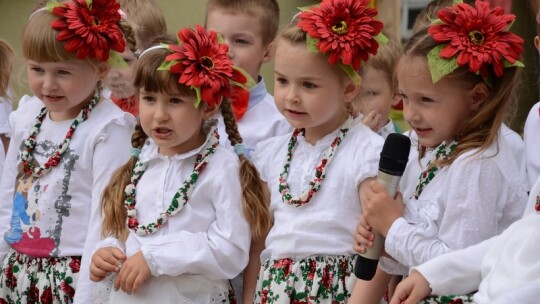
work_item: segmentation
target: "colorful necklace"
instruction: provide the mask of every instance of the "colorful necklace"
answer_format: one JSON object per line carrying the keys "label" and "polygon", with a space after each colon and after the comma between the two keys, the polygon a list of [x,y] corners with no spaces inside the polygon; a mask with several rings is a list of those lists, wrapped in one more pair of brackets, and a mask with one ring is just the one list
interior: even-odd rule
{"label": "colorful necklace", "polygon": [[439,145],[436,149],[436,151],[432,159],[427,163],[427,169],[420,174],[419,178],[419,182],[417,186],[413,195],[414,198],[417,199],[423,191],[423,189],[427,186],[440,170],[440,166],[430,166],[431,163],[436,161],[445,159],[454,151],[457,146],[457,142],[454,140],[448,145],[444,142]]}
{"label": "colorful necklace", "polygon": [[174,216],[177,213],[185,206],[189,199],[188,192],[192,186],[196,183],[200,174],[207,165],[215,151],[219,141],[219,135],[215,129],[211,134],[210,138],[199,154],[197,154],[193,170],[188,179],[184,181],[182,185],[173,197],[168,209],[164,212],[160,213],[156,221],[143,225],[139,224],[137,217],[136,202],[136,187],[138,183],[145,171],[147,164],[139,160],[135,165],[133,170],[133,174],[131,178],[131,183],[126,186],[125,191],[126,197],[124,204],[127,210],[127,222],[128,228],[132,229],[136,234],[142,236],[156,232],[163,225],[167,222],[168,217]]}
{"label": "colorful necklace", "polygon": [[23,141],[23,149],[21,153],[21,159],[23,166],[23,170],[26,174],[35,176],[36,177],[40,177],[46,173],[52,168],[58,165],[64,152],[66,151],[73,135],[78,125],[83,122],[89,117],[90,113],[100,99],[100,90],[96,90],[94,95],[89,104],[82,108],[78,115],[72,123],[65,136],[64,140],[50,158],[44,163],[37,167],[31,163],[34,160],[33,153],[37,143],[36,138],[46,114],[48,111],[46,107],[43,107],[38,115],[35,119],[28,138]]}
{"label": "colorful necklace", "polygon": [[538,212],[540,212],[540,194],[538,194],[536,198],[535,210]]}
{"label": "colorful necklace", "polygon": [[279,181],[279,191],[282,196],[282,201],[292,206],[299,207],[308,204],[316,192],[320,189],[323,179],[324,181],[326,169],[335,154],[336,150],[348,132],[353,119],[350,116],[340,128],[337,136],[323,154],[323,156],[320,162],[316,167],[314,177],[309,183],[309,188],[301,193],[300,197],[293,197],[290,191],[287,179],[294,150],[297,143],[297,138],[300,133],[304,134],[304,129],[295,129],[289,141],[287,153],[283,170],[280,174]]}

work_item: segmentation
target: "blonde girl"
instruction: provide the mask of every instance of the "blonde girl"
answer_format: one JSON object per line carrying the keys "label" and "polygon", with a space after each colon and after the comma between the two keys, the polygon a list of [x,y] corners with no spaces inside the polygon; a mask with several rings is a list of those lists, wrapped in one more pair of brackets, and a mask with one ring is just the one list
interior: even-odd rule
{"label": "blonde girl", "polygon": [[[178,31],[182,45],[159,46],[148,49],[140,57],[135,70],[135,87],[139,89],[140,105],[140,122],[132,136],[133,150],[141,149],[140,154],[135,153],[125,165],[116,172],[104,193],[102,210],[104,214],[103,233],[107,237],[100,245],[93,258],[91,268],[92,280],[101,281],[111,272],[116,273],[114,284],[115,289],[110,296],[110,303],[148,303],[153,300],[162,303],[229,303],[235,299],[228,280],[239,274],[247,264],[251,234],[258,237],[269,225],[267,206],[263,199],[261,182],[254,167],[243,155],[242,139],[238,132],[229,100],[232,84],[246,90],[247,77],[234,67],[227,55],[227,46],[217,43],[217,33],[198,28]],[[220,146],[215,120],[210,119],[219,109],[224,117],[229,140],[235,148],[236,154]]]}
{"label": "blonde girl", "polygon": [[[361,210],[358,194],[369,179],[376,175],[382,139],[363,124],[353,123],[351,103],[359,89],[359,76],[355,73],[369,56],[376,53],[378,44],[374,37],[380,33],[383,24],[373,19],[377,10],[367,8],[367,1],[322,1],[319,7],[312,7],[299,15],[300,21],[295,20],[280,32],[275,43],[275,99],[278,110],[295,129],[294,133],[273,138],[258,144],[254,160],[268,189],[273,225],[264,241],[258,239],[253,246],[261,253],[252,255],[249,268],[245,276],[245,291],[244,302],[265,303],[346,303],[355,281],[353,273],[355,255],[349,242],[354,236],[354,227]],[[343,49],[333,47],[332,38],[343,42]],[[359,30],[366,34],[359,39]],[[317,46],[311,42],[319,38]],[[317,36],[324,31],[325,37]]]}
{"label": "blonde girl", "polygon": [[[412,37],[398,63],[397,71],[398,89],[404,104],[404,116],[411,126],[413,138],[417,138],[417,149],[412,149],[408,164],[401,183],[402,197],[390,198],[382,185],[376,182],[371,183],[363,201],[364,212],[358,229],[356,249],[363,252],[365,246],[371,246],[372,230],[386,237],[385,250],[392,259],[383,258],[379,264],[386,273],[406,275],[409,268],[420,264],[442,254],[478,243],[500,233],[522,215],[527,199],[527,183],[525,172],[521,172],[507,141],[499,139],[500,129],[512,100],[520,66],[519,54],[522,50],[523,39],[505,30],[515,17],[498,8],[491,10],[487,2],[477,1],[475,7],[462,3],[441,10],[438,15],[440,20]],[[385,289],[359,280],[365,292]],[[455,300],[470,301],[470,295],[456,295]],[[427,299],[425,303],[436,303],[442,299]]]}
{"label": "blonde girl", "polygon": [[[26,61],[29,85],[36,98],[23,98],[15,114],[13,135],[0,188],[2,233],[4,240],[0,245],[1,270],[0,275],[0,301],[15,303],[92,303],[91,291],[94,285],[89,279],[88,269],[91,253],[100,238],[100,199],[102,191],[113,171],[125,162],[129,146],[129,138],[135,123],[132,117],[119,110],[112,102],[101,95],[101,82],[109,69],[108,59],[113,58],[123,51],[125,46],[119,23],[118,3],[112,1],[79,1],[56,3],[31,15],[23,32],[22,51]],[[26,186],[28,199],[32,198],[32,204],[21,202],[15,193],[20,184],[31,180],[32,186]],[[86,16],[80,19],[73,16]]]}

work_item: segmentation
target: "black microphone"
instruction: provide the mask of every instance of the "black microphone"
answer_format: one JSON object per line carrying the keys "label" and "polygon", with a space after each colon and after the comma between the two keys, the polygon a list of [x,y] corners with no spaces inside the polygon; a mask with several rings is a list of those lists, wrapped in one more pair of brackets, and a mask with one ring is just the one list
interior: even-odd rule
{"label": "black microphone", "polygon": [[[391,197],[395,197],[400,179],[405,169],[408,159],[411,143],[409,137],[398,133],[390,133],[385,141],[380,155],[379,168],[377,179],[386,189]],[[373,241],[373,248],[367,248],[365,253],[359,255],[355,265],[354,275],[360,279],[370,281],[374,276],[377,268],[378,262],[384,241],[384,238],[379,234],[375,233],[375,237]]]}

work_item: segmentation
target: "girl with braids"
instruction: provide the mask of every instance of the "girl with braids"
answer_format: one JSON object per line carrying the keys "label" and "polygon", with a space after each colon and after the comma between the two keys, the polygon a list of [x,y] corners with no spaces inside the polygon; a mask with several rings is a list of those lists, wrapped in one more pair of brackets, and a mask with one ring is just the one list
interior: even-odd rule
{"label": "girl with braids", "polygon": [[[355,280],[353,272],[356,257],[351,245],[355,224],[361,211],[359,193],[365,190],[364,185],[377,174],[379,155],[383,139],[363,124],[354,123],[351,103],[359,90],[360,79],[356,71],[360,70],[361,63],[377,52],[382,23],[373,18],[377,13],[376,9],[367,8],[367,1],[325,0],[319,6],[304,10],[296,19],[279,33],[275,45],[275,99],[278,110],[295,129],[294,133],[268,139],[257,146],[253,159],[269,191],[270,207],[274,222],[264,242],[255,242],[254,251],[259,250],[258,255],[253,254],[244,278],[244,303],[282,303],[347,303]],[[344,43],[332,43],[333,38]]]}
{"label": "girl with braids", "polygon": [[[132,116],[123,112],[101,93],[101,82],[110,68],[109,59],[118,58],[125,47],[120,24],[119,4],[114,1],[94,0],[79,0],[53,4],[32,13],[23,32],[22,49],[26,62],[29,85],[36,97],[22,98],[14,115],[13,137],[7,155],[0,191],[0,221],[3,240],[0,244],[0,303],[91,303],[94,283],[89,280],[89,269],[91,254],[100,239],[101,216],[99,207],[102,191],[113,171],[126,161],[129,148],[129,136],[133,131],[135,121]],[[86,16],[79,20],[73,16]]]}
{"label": "girl with braids", "polygon": [[[374,231],[385,237],[385,252],[390,256],[381,258],[376,276],[372,281],[359,280],[355,288],[356,303],[378,303],[387,285],[384,278],[387,274],[407,275],[410,269],[441,255],[477,244],[500,233],[522,216],[527,200],[528,179],[513,155],[513,148],[501,134],[501,127],[511,105],[521,65],[519,59],[524,40],[507,30],[515,19],[515,15],[505,14],[502,8],[491,8],[487,1],[476,1],[475,6],[456,0],[455,5],[438,10],[438,18],[429,27],[416,33],[409,41],[397,65],[396,72],[399,96],[403,101],[405,118],[411,127],[414,140],[406,169],[400,184],[401,195],[391,198],[381,183],[374,182],[370,184],[363,203],[363,213],[357,229],[355,249],[361,253],[373,244]],[[456,294],[446,297],[430,296],[421,303],[472,303],[472,294]]]}
{"label": "girl with braids", "polygon": [[[92,258],[91,279],[100,282],[110,273],[116,273],[114,288],[110,295],[110,303],[232,303],[235,295],[230,292],[229,280],[239,274],[247,264],[251,234],[258,238],[269,225],[268,211],[262,195],[262,184],[254,167],[243,155],[242,140],[238,132],[229,98],[232,86],[248,90],[248,78],[233,65],[227,54],[227,45],[219,44],[216,32],[207,32],[199,25],[195,30],[187,28],[179,31],[178,36],[181,45],[162,45],[149,48],[140,56],[135,69],[134,86],[139,89],[140,109],[140,123],[132,137],[133,152],[130,160],[115,173],[103,196],[104,220],[102,230],[105,237]],[[237,155],[221,146],[213,117],[219,109],[225,120],[228,137]]]}

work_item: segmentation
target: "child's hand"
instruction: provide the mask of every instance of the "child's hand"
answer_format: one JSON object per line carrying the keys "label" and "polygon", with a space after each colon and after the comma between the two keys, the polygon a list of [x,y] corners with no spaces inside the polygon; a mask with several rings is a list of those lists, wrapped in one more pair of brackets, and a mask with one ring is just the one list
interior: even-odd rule
{"label": "child's hand", "polygon": [[372,130],[376,132],[378,130],[377,126],[379,125],[379,121],[381,117],[381,116],[378,112],[374,111],[371,111],[362,118],[362,123],[367,126]]}
{"label": "child's hand", "polygon": [[375,180],[370,181],[362,199],[362,213],[366,220],[373,229],[375,231],[386,237],[387,233],[394,221],[403,215],[404,211],[403,201],[400,193],[398,192],[395,199],[391,198],[382,184]]}
{"label": "child's hand", "polygon": [[120,288],[125,292],[129,294],[137,292],[144,282],[151,276],[151,272],[146,261],[143,256],[142,251],[139,251],[132,256],[128,258],[122,266],[115,280],[114,286],[117,291]]}
{"label": "child's hand", "polygon": [[105,247],[97,250],[92,257],[91,261],[90,270],[90,279],[95,282],[98,282],[102,280],[111,272],[118,272],[122,263],[127,259],[123,252],[119,249],[115,247]]}
{"label": "child's hand", "polygon": [[372,247],[373,245],[374,234],[371,231],[371,227],[367,223],[363,214],[360,217],[359,223],[356,225],[355,242],[352,248],[357,252],[363,254],[367,249]]}
{"label": "child's hand", "polygon": [[418,271],[413,271],[410,276],[398,284],[391,301],[390,304],[413,304],[417,303],[431,293],[431,288],[429,287],[429,283]]}

